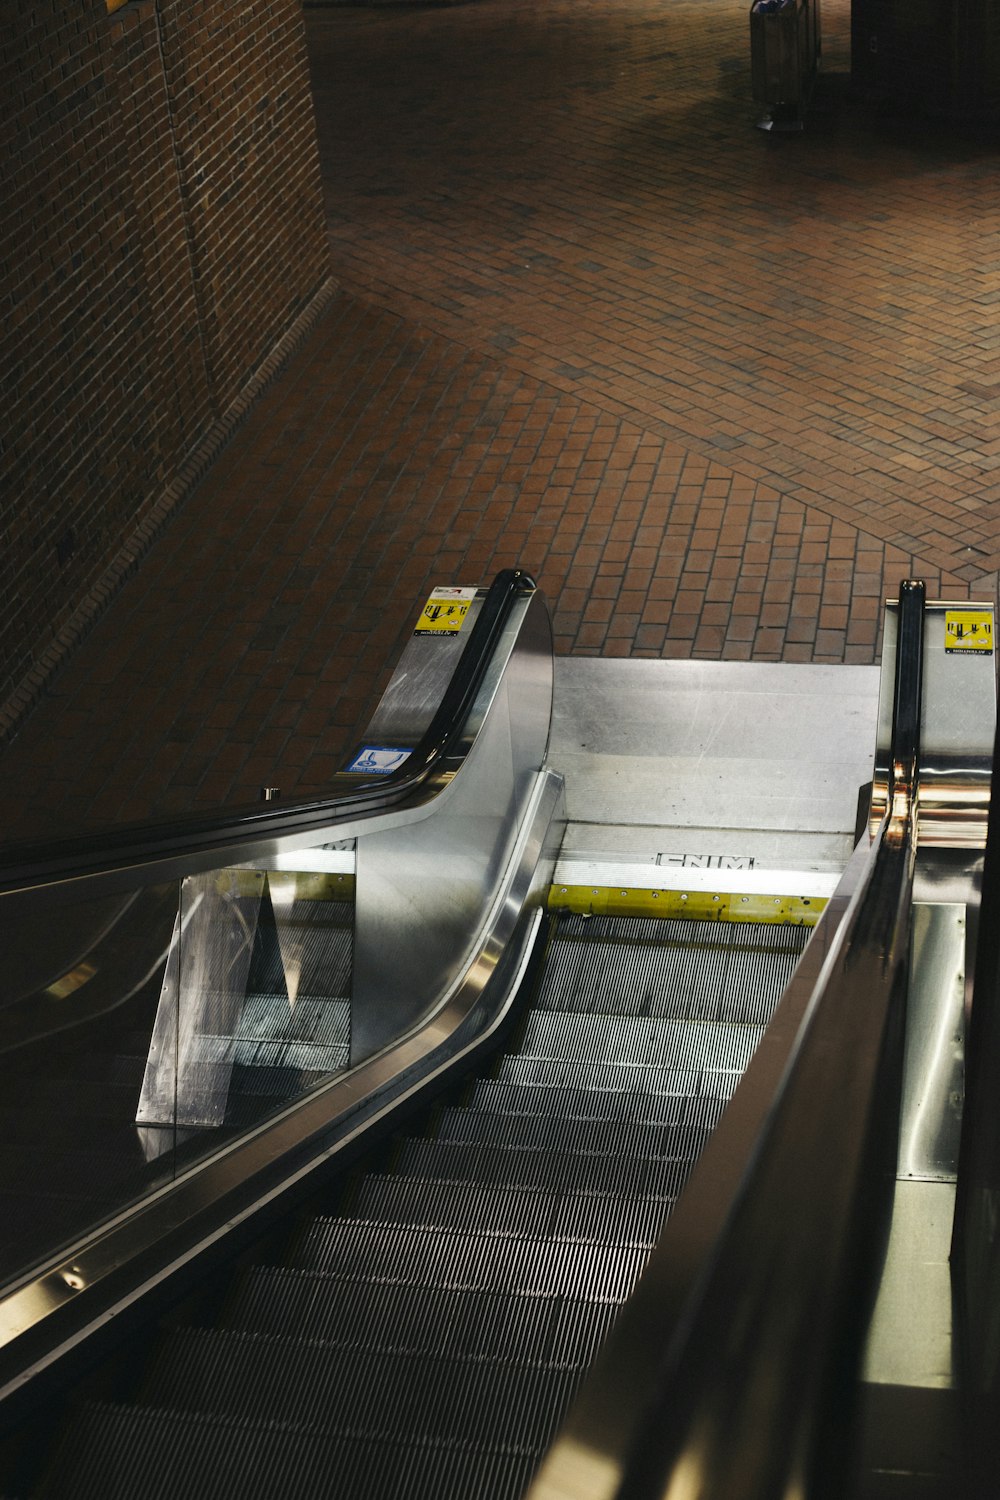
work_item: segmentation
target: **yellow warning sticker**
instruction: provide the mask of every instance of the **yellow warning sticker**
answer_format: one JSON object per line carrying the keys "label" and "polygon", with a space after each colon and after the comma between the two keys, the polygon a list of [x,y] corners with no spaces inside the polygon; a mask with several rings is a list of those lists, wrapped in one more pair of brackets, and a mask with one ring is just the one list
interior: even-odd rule
{"label": "yellow warning sticker", "polygon": [[987,655],[993,653],[993,616],[991,611],[978,609],[948,609],[945,615],[945,650],[947,654],[974,654]]}
{"label": "yellow warning sticker", "polygon": [[434,589],[423,608],[413,634],[453,634],[459,631],[477,591],[474,587],[439,587]]}

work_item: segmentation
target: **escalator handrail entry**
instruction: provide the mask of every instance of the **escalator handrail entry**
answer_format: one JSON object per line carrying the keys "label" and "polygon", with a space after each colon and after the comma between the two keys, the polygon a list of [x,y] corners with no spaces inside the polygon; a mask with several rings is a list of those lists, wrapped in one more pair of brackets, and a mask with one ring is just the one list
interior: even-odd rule
{"label": "escalator handrail entry", "polygon": [[349,786],[313,799],[283,803],[276,801],[163,822],[136,823],[59,840],[7,844],[0,867],[0,897],[6,892],[143,864],[156,859],[202,854],[216,846],[225,847],[325,829],[337,823],[373,817],[404,802],[425,786],[455,751],[494,654],[517,601],[536,590],[535,580],[522,569],[503,569],[495,577],[432,721],[406,760],[392,772],[360,783],[353,777]]}

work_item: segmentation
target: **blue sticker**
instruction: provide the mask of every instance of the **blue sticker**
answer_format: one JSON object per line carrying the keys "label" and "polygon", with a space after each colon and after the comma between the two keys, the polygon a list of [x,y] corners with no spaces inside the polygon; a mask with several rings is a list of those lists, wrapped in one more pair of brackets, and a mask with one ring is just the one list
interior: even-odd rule
{"label": "blue sticker", "polygon": [[394,771],[405,762],[411,753],[410,749],[396,747],[376,746],[364,746],[358,753],[346,769],[350,772],[357,772],[374,775],[387,775]]}

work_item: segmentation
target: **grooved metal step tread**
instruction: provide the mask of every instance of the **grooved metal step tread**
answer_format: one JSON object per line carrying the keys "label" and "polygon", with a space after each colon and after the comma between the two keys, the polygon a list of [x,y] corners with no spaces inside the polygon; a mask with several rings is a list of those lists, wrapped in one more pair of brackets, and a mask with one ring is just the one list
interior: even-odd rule
{"label": "grooved metal step tread", "polygon": [[[716,1019],[735,1021],[766,1020],[800,957],[800,947],[733,940],[726,943],[706,941],[690,922],[684,939],[635,942],[608,938],[603,941],[556,939],[552,945],[536,1008],[568,1011]],[[718,936],[709,924],[708,937]]]}
{"label": "grooved metal step tread", "polygon": [[560,1153],[531,1150],[512,1150],[496,1146],[468,1143],[413,1140],[405,1144],[395,1165],[398,1175],[458,1182],[501,1183],[510,1187],[539,1188],[576,1194],[622,1194],[632,1197],[676,1197],[692,1166],[690,1154],[676,1157],[622,1160],[614,1156]]}
{"label": "grooved metal step tread", "polygon": [[475,1451],[464,1445],[417,1446],[382,1440],[352,1439],[283,1426],[89,1402],[59,1446],[38,1500],[176,1500],[183,1495],[205,1500],[392,1500],[439,1500],[443,1494],[489,1495],[492,1500],[519,1500],[538,1462],[537,1454]]}
{"label": "grooved metal step tread", "polygon": [[293,1005],[285,993],[278,994],[258,993],[249,995],[244,1001],[237,1032],[238,1038],[252,1040],[262,1039],[310,1042],[320,1045],[343,1045],[350,1041],[350,1001],[347,997],[333,998],[312,996],[300,990]]}
{"label": "grooved metal step tread", "polygon": [[677,1093],[685,1096],[712,1097],[728,1100],[733,1094],[743,1071],[736,1068],[668,1068],[652,1065],[621,1063],[617,1061],[592,1062],[555,1058],[526,1057],[511,1053],[500,1059],[495,1072],[495,1081],[540,1087],[561,1087],[598,1093],[665,1094]]}
{"label": "grooved metal step tread", "polygon": [[142,1405],[239,1417],[257,1422],[288,1423],[332,1434],[429,1442],[457,1442],[474,1432],[476,1445],[500,1451],[540,1452],[547,1444],[578,1381],[577,1371],[543,1366],[456,1362],[438,1357],[336,1350],[324,1345],[217,1330],[181,1329],[166,1335],[143,1385]]}
{"label": "grooved metal step tread", "polygon": [[348,1349],[363,1348],[387,1353],[438,1354],[452,1358],[521,1364],[534,1361],[549,1366],[586,1367],[603,1340],[617,1312],[617,1305],[533,1294],[482,1291],[377,1282],[281,1267],[256,1267],[243,1274],[233,1288],[222,1322],[223,1326],[255,1333],[307,1338]]}
{"label": "grooved metal step tread", "polygon": [[[724,1101],[680,1092],[654,1093],[601,1090],[509,1083],[496,1079],[478,1080],[466,1108],[507,1116],[545,1116],[564,1121],[577,1120],[630,1121],[666,1124],[684,1124],[714,1127],[724,1107]],[[684,1074],[690,1080],[694,1075]]]}
{"label": "grooved metal step tread", "polygon": [[692,1020],[688,1021],[645,1017],[624,1017],[556,1012],[533,1012],[529,1017],[518,1052],[520,1056],[588,1062],[612,1059],[616,1062],[675,1068],[729,1068],[744,1069],[762,1034],[763,1026]]}
{"label": "grooved metal step tread", "polygon": [[613,1198],[591,1195],[573,1196],[557,1191],[514,1189],[492,1185],[370,1175],[363,1180],[351,1205],[351,1217],[369,1222],[419,1225],[492,1235],[531,1235],[540,1238],[590,1241],[595,1243],[653,1245],[672,1204],[670,1199]]}
{"label": "grooved metal step tread", "polygon": [[289,1068],[316,1074],[341,1071],[349,1064],[349,1044],[345,1042],[339,1044],[258,1039],[241,1039],[235,1050],[234,1062],[244,1067]]}
{"label": "grooved metal step tread", "polygon": [[322,1072],[345,1065],[348,1055],[348,1044],[305,1041],[294,1039],[237,1037],[203,1034],[198,1038],[189,1055],[190,1064],[231,1063],[236,1066],[273,1068],[282,1067],[305,1071]]}
{"label": "grooved metal step tread", "polygon": [[[353,906],[343,903],[318,903],[308,912],[300,902],[296,902],[291,920],[286,916],[281,924],[286,936],[293,939],[292,947],[298,972],[298,996],[341,997],[349,996],[353,945]],[[259,989],[282,989],[284,977],[280,940],[275,941],[276,934],[269,934],[264,943],[258,945],[253,962],[252,977]]]}
{"label": "grooved metal step tread", "polygon": [[597,1155],[624,1158],[659,1158],[697,1155],[710,1132],[706,1127],[629,1121],[560,1120],[549,1117],[506,1116],[455,1107],[444,1111],[435,1129],[434,1139],[440,1141],[465,1142],[516,1150],[554,1151],[579,1155]]}
{"label": "grooved metal step tread", "polygon": [[300,1267],[397,1283],[563,1296],[580,1300],[620,1302],[627,1297],[648,1257],[646,1247],[554,1243],[533,1238],[505,1238],[418,1227],[370,1224],[349,1219],[317,1219],[309,1225],[289,1262]]}

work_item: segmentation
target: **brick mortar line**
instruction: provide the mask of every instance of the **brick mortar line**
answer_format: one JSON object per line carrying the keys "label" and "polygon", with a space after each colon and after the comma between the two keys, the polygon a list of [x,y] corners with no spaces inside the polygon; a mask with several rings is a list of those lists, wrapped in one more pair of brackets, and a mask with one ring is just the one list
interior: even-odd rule
{"label": "brick mortar line", "polygon": [[[433,323],[411,313],[404,313],[389,300],[395,290],[410,302],[415,299],[408,289],[390,286],[386,289],[345,287],[346,294],[426,330],[431,335],[452,341],[471,353],[494,362],[501,368],[536,381],[540,386],[590,406],[664,440],[681,444],[692,454],[724,468],[732,474],[773,490],[782,497],[816,509],[833,521],[841,521],[883,546],[913,552],[898,539],[865,529],[831,508],[821,493],[798,481],[789,482],[780,474],[763,466],[735,461],[730,451],[688,434],[675,417],[651,415],[616,395],[603,396],[599,390],[567,377],[541,375],[530,358],[499,356],[487,338],[467,329],[460,334],[443,326],[458,320],[447,314]],[[938,571],[956,574],[959,568],[976,569],[981,577],[965,580],[971,587],[991,578],[993,570],[931,548],[919,556]]]}
{"label": "brick mortar line", "polygon": [[[690,438],[675,421],[650,415],[613,396],[605,399],[591,387],[583,391],[579,382],[540,375],[529,361],[505,358],[470,331],[461,336],[419,316],[402,312],[375,288],[341,287],[341,291],[356,303],[395,318],[402,327],[421,330],[427,337],[451,344],[492,365],[512,379],[525,378],[534,382],[541,391],[575,401],[579,407],[612,417],[638,431],[679,446],[692,455],[724,469],[727,473],[772,491],[777,498],[817,511],[832,524],[840,522],[881,549],[902,551],[937,572],[958,577],[957,566],[964,566],[959,559],[938,557],[932,549],[921,553],[897,540],[874,532],[843,516],[835,505],[807,486],[794,482],[787,489],[780,475],[734,464],[729,454],[709,443]],[[961,580],[971,589],[981,583],[988,593],[996,573],[987,566],[975,580]]]}
{"label": "brick mortar line", "polygon": [[213,422],[185,458],[144,517],[50,643],[0,707],[0,747],[6,747],[17,737],[26,718],[60,668],[80,644],[135,570],[168,521],[180,509],[209,468],[319,320],[339,289],[335,276],[326,279],[220,417]]}

